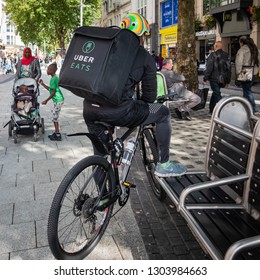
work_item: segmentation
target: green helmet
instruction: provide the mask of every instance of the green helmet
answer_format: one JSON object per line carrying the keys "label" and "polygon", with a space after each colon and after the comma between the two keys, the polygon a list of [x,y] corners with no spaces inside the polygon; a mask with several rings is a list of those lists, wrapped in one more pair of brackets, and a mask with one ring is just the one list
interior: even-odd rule
{"label": "green helmet", "polygon": [[145,32],[148,36],[150,32],[150,27],[147,21],[142,15],[135,13],[131,13],[129,14],[128,14],[122,19],[121,26],[122,29],[127,29],[133,32],[138,36],[140,36],[144,34]]}

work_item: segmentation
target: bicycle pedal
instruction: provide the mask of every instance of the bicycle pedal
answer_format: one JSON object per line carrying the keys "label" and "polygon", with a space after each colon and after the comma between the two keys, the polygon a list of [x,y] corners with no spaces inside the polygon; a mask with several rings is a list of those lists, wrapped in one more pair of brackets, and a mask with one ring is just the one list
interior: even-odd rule
{"label": "bicycle pedal", "polygon": [[126,182],[123,182],[123,184],[125,187],[132,188],[136,188],[136,185],[132,183],[128,182],[124,181]]}

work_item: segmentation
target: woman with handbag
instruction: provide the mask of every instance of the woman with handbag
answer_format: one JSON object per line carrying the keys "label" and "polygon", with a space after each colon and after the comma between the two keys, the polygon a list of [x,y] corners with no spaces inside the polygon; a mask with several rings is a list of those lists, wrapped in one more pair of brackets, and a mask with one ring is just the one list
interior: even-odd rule
{"label": "woman with handbag", "polygon": [[237,53],[235,62],[237,79],[241,84],[243,91],[243,96],[249,101],[252,106],[254,115],[260,115],[260,112],[257,111],[255,100],[252,91],[252,87],[254,80],[254,76],[259,72],[260,55],[259,51],[252,38],[247,37],[242,35],[239,40],[240,48]]}

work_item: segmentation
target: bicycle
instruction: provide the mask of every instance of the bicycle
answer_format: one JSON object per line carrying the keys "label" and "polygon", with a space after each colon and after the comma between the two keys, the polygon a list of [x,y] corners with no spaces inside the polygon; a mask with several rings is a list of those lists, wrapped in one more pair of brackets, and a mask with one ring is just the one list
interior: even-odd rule
{"label": "bicycle", "polygon": [[[146,125],[141,125],[137,127],[127,129],[123,135],[114,139],[114,128],[108,124],[99,122],[106,127],[106,133],[109,138],[108,145],[104,145],[97,136],[89,133],[80,133],[72,134],[69,136],[86,135],[101,153],[106,155],[105,157],[94,155],[84,158],[72,167],[61,182],[54,197],[50,210],[47,230],[49,246],[53,254],[56,259],[83,259],[94,249],[102,237],[109,223],[111,217],[117,213],[127,202],[130,194],[130,189],[137,186],[127,181],[127,178],[136,149],[139,145],[143,162],[148,179],[156,196],[159,200],[163,200],[167,196],[154,175],[155,166],[159,159],[154,128],[154,124]],[[131,138],[131,145],[133,149],[131,154],[127,154],[124,148],[124,143],[135,130],[135,136]],[[157,98],[157,102],[164,102],[172,99],[175,94],[168,94]],[[120,207],[118,211],[113,214],[113,207],[117,200]],[[122,170],[119,169],[122,163]]]}

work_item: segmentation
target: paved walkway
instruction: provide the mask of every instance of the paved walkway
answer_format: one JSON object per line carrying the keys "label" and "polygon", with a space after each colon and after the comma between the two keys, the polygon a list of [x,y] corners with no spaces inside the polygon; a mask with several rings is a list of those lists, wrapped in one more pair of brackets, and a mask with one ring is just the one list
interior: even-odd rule
{"label": "paved walkway", "polygon": [[[8,130],[2,126],[10,119],[11,91],[13,81],[7,81],[0,78],[1,111],[0,116],[0,192],[0,259],[4,260],[11,259],[54,259],[47,245],[46,227],[49,209],[52,198],[63,176],[73,164],[92,152],[90,141],[85,137],[66,137],[67,133],[87,131],[82,116],[82,99],[75,96],[64,90],[66,100],[61,115],[60,121],[63,138],[63,142],[50,142],[47,136],[53,129],[51,122],[48,118],[50,105],[40,107],[42,115],[45,119],[46,134],[40,136],[37,142],[33,142],[33,138],[29,136],[20,136],[18,144],[14,144],[12,139],[8,139]],[[208,259],[207,255],[203,252],[191,233],[185,222],[169,199],[162,203],[155,198],[149,186],[139,155],[137,153],[131,175],[138,187],[131,191],[130,203],[113,218],[104,237],[99,245],[87,259],[114,259],[118,260],[127,259]],[[210,122],[208,114],[208,107],[203,110],[192,113],[193,117],[192,122],[177,120],[173,112],[172,119],[173,132],[171,143],[171,158],[187,165],[189,169],[203,169],[205,149]],[[236,94],[241,96],[241,91],[232,89],[223,89],[224,95]],[[41,88],[40,102],[49,94]],[[44,74],[43,78],[47,83],[49,79]],[[258,106],[259,106],[259,97],[255,94]]]}
{"label": "paved walkway", "polygon": [[[38,141],[34,142],[32,136],[19,136],[18,143],[14,144],[13,140],[8,138],[8,129],[2,126],[10,120],[10,106],[12,101],[11,92],[13,81],[4,81],[0,86],[1,105],[0,120],[0,221],[0,259],[54,259],[48,247],[46,230],[48,214],[53,196],[60,182],[71,166],[87,155],[92,154],[92,147],[89,140],[85,137],[67,137],[66,133],[83,132],[87,131],[82,116],[82,99],[75,96],[64,90],[65,104],[62,110],[60,121],[63,141],[59,142],[53,142],[48,139],[47,135],[53,131],[53,126],[48,118],[51,102],[44,106],[40,106],[41,115],[45,120],[46,134],[40,134]],[[87,259],[115,259],[119,260],[126,259],[147,259],[144,245],[129,202],[112,220],[106,233],[100,244]],[[40,101],[47,97],[48,92],[41,88]],[[48,82],[47,76],[43,74],[43,79]]]}

